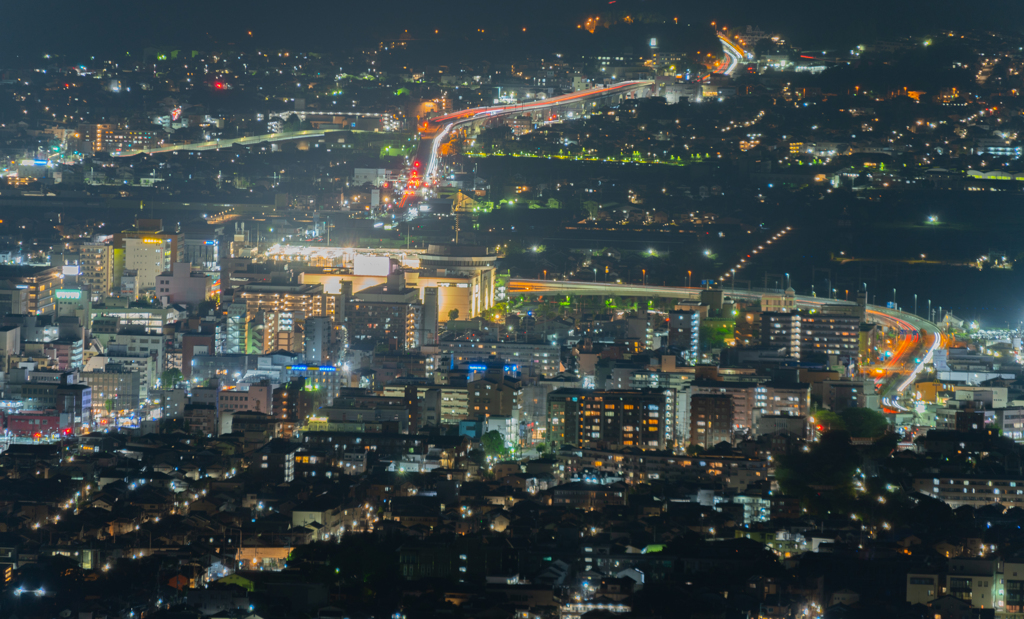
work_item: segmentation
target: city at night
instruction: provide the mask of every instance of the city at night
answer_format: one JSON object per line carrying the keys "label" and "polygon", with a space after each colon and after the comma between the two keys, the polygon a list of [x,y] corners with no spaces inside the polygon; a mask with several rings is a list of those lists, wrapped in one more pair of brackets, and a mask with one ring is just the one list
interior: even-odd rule
{"label": "city at night", "polygon": [[465,0],[280,3],[188,0],[172,3],[46,1],[6,5],[0,13],[0,619],[1024,619],[1024,27],[1024,4],[1003,0],[976,6],[950,0],[709,4],[663,0],[532,0],[500,5]]}

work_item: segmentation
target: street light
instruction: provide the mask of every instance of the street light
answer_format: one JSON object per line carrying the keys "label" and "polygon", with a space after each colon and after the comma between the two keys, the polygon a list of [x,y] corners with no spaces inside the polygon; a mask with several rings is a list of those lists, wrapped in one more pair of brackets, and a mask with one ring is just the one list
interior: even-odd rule
{"label": "street light", "polygon": [[915,292],[914,297],[914,314],[917,315],[918,309],[917,298],[918,296]]}
{"label": "street light", "polygon": [[646,269],[642,269],[642,278],[643,286],[646,287]]}

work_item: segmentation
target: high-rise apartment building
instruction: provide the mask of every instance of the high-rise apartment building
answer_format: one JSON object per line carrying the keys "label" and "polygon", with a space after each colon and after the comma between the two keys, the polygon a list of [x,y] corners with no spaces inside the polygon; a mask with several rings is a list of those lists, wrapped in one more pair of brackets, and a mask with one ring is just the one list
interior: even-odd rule
{"label": "high-rise apartment building", "polygon": [[799,359],[801,350],[801,315],[791,312],[763,312],[761,331],[762,345],[777,348],[784,348],[789,356],[795,359]]}
{"label": "high-rise apartment building", "polygon": [[385,346],[390,350],[411,350],[421,346],[423,334],[424,308],[418,289],[405,286],[404,273],[398,272],[388,275],[386,283],[364,289],[356,293],[348,302],[345,309],[345,323],[352,342],[366,341]]}
{"label": "high-rise apartment building", "polygon": [[721,394],[700,394],[691,397],[689,412],[690,420],[689,444],[698,446],[708,449],[722,442],[731,442],[733,433],[733,407],[732,396]]}
{"label": "high-rise apartment building", "polygon": [[56,300],[53,292],[61,286],[62,266],[15,266],[5,265],[0,267],[0,281],[8,280],[15,289],[27,289],[27,300],[26,313],[38,315],[56,314]]}
{"label": "high-rise apartment building", "polygon": [[668,342],[670,346],[680,349],[684,358],[691,364],[696,364],[699,358],[699,347],[700,315],[699,311],[689,310],[687,311],[672,311],[669,315]]}
{"label": "high-rise apartment building", "polygon": [[801,356],[805,358],[811,354],[822,354],[838,356],[840,363],[848,364],[857,360],[859,355],[860,317],[853,315],[806,313],[800,318],[800,336]]}
{"label": "high-rise apartment building", "polygon": [[113,246],[107,243],[91,243],[84,243],[79,247],[80,259],[80,283],[88,289],[92,301],[96,302],[101,301],[110,295],[113,288]]}
{"label": "high-rise apartment building", "polygon": [[649,389],[622,390],[557,389],[548,395],[548,435],[555,444],[562,443],[579,447],[591,445],[610,447],[632,447],[648,450],[664,450],[674,447],[675,421],[674,390]]}

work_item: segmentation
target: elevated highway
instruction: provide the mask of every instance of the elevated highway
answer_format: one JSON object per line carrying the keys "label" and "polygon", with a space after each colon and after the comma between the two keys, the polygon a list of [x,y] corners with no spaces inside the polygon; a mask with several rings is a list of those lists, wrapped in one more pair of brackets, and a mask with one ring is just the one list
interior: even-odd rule
{"label": "elevated highway", "polygon": [[[187,144],[174,144],[154,147],[113,152],[112,157],[129,157],[141,154],[153,154],[177,152],[194,152],[218,150],[222,148],[229,148],[236,145],[253,145],[265,142],[273,143],[292,140],[322,137],[328,133],[342,131],[342,129],[333,128],[325,130],[306,130],[290,132],[283,132],[235,138],[227,138]],[[363,133],[364,131],[351,130],[351,131]]]}
{"label": "elevated highway", "polygon": [[583,106],[587,103],[608,98],[634,96],[653,87],[655,82],[650,80],[623,81],[607,87],[590,89],[527,103],[471,108],[432,118],[420,125],[421,138],[409,172],[404,200],[422,187],[435,185],[439,164],[438,151],[451,132],[461,126],[500,117],[554,109],[569,106]]}
{"label": "elevated highway", "polygon": [[[937,325],[913,314],[869,304],[866,308],[866,320],[895,330],[900,340],[894,349],[893,356],[884,363],[884,376],[900,375],[898,380],[882,384],[884,388],[882,395],[888,409],[905,410],[899,403],[899,397],[913,385],[918,375],[932,361],[935,351],[949,344]],[[547,295],[608,296],[677,299],[681,301],[698,302],[702,288],[655,286],[577,281],[564,281],[529,279],[510,279],[507,290],[510,295],[540,296]],[[825,306],[856,306],[855,302],[802,295],[796,295],[795,300],[798,309],[821,309]],[[742,289],[722,288],[726,297],[746,301],[760,301],[763,292]],[[923,354],[915,358],[914,353],[922,345],[926,346]]]}

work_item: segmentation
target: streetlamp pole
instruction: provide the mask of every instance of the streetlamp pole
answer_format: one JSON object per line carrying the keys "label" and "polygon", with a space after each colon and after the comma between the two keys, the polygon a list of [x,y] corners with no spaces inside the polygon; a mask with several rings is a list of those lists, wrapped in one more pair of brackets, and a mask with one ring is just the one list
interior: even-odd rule
{"label": "streetlamp pole", "polygon": [[897,309],[896,304],[896,288],[893,288],[893,309]]}
{"label": "streetlamp pole", "polygon": [[914,314],[917,315],[918,311],[918,302],[917,298],[918,296],[915,292],[914,297]]}

